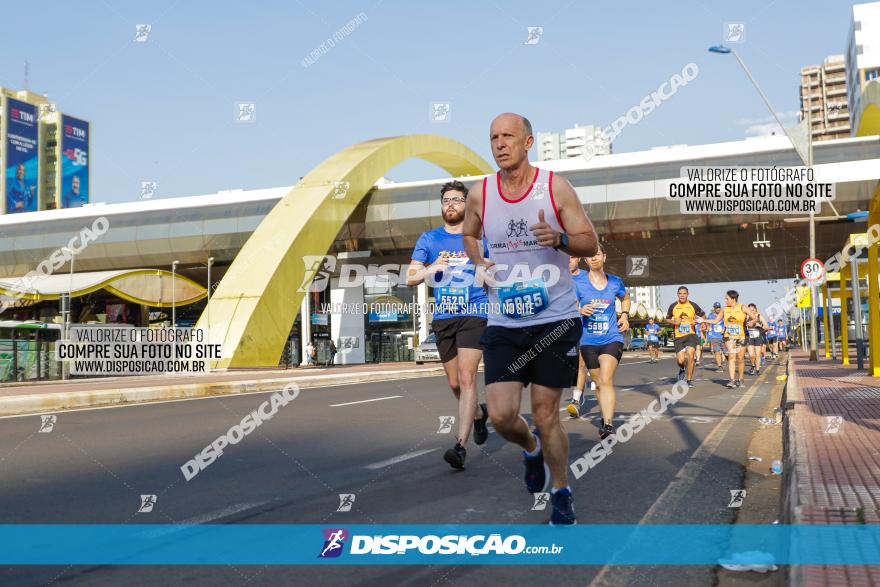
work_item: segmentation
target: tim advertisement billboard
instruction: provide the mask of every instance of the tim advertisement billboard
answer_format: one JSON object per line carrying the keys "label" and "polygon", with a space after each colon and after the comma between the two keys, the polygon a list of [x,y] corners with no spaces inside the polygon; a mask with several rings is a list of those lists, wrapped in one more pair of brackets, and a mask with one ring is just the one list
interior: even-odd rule
{"label": "tim advertisement billboard", "polygon": [[6,106],[7,133],[5,149],[7,154],[6,161],[6,213],[12,213],[36,211],[38,207],[39,156],[38,151],[38,119],[37,106],[7,97]]}
{"label": "tim advertisement billboard", "polygon": [[61,120],[61,155],[60,159],[61,183],[61,208],[79,207],[89,202],[89,171],[88,167],[89,135],[89,123],[63,114]]}

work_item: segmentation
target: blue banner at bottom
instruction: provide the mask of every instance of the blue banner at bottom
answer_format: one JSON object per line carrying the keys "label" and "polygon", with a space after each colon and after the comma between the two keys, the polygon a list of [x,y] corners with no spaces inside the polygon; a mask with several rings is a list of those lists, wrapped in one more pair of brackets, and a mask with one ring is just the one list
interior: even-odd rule
{"label": "blue banner at bottom", "polygon": [[586,525],[563,527],[524,525],[269,525],[0,525],[0,565],[214,565],[417,564],[682,565],[712,565],[724,563],[743,565],[789,564],[880,564],[880,526],[814,525]]}

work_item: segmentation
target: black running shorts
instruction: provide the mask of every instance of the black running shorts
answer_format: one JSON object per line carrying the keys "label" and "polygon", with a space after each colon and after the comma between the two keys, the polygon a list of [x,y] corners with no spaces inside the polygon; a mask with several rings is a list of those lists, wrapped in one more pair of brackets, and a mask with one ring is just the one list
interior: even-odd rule
{"label": "black running shorts", "polygon": [[698,344],[698,338],[696,334],[690,334],[685,336],[676,338],[674,340],[674,349],[677,354],[683,351],[688,347],[696,348]]}
{"label": "black running shorts", "polygon": [[594,345],[585,345],[580,347],[581,354],[588,369],[596,369],[600,368],[599,355],[609,355],[615,358],[619,363],[621,359],[623,351],[623,343],[619,342],[612,342],[607,344],[598,346]]}
{"label": "black running shorts", "polygon": [[433,320],[432,325],[441,362],[445,363],[457,357],[458,348],[469,348],[481,350],[480,339],[486,327],[487,322],[486,318],[470,316],[463,316],[445,319]]}
{"label": "black running shorts", "polygon": [[526,385],[532,383],[549,387],[568,388],[577,376],[578,366],[577,346],[582,334],[581,319],[569,319],[539,325],[514,328],[496,326],[487,327],[480,341],[484,348],[484,366],[485,384],[508,381],[518,381]]}

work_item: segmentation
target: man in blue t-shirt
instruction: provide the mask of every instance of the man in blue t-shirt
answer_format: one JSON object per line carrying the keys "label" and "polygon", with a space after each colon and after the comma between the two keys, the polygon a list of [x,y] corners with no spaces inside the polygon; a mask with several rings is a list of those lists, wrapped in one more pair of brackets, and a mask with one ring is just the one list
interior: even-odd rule
{"label": "man in blue t-shirt", "polygon": [[654,317],[650,317],[648,323],[645,327],[645,331],[647,342],[647,346],[651,363],[656,363],[659,359],[659,338],[660,326],[655,321]]}
{"label": "man in blue t-shirt", "polygon": [[[710,344],[710,350],[714,355],[718,372],[721,371],[727,349],[723,341],[724,333],[724,322],[721,321],[716,323],[708,325],[708,329],[707,338]],[[714,321],[718,315],[723,313],[721,302],[715,302],[713,305],[713,312],[706,316],[709,322]]]}
{"label": "man in blue t-shirt", "polygon": [[787,350],[788,338],[787,326],[784,324],[782,319],[778,319],[776,327],[778,348],[779,352],[784,352]]}
{"label": "man in blue t-shirt", "polygon": [[[444,459],[455,469],[463,469],[466,456],[466,445],[473,425],[475,443],[481,446],[488,438],[487,426],[488,412],[486,404],[477,404],[476,376],[483,349],[479,341],[487,325],[488,298],[484,289],[475,284],[475,271],[464,249],[462,231],[468,189],[461,181],[450,181],[441,187],[441,202],[444,225],[421,235],[412,254],[406,285],[413,287],[425,282],[434,289],[435,302],[432,325],[438,350],[451,388],[459,402],[459,421],[457,444],[445,452]],[[488,258],[488,250],[483,251]]]}

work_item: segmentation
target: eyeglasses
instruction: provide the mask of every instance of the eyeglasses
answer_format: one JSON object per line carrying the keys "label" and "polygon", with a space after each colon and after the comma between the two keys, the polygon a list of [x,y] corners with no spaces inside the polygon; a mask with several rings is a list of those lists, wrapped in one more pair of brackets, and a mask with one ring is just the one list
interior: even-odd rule
{"label": "eyeglasses", "polygon": [[464,197],[453,197],[447,198],[445,197],[441,199],[442,205],[447,206],[451,204],[462,204],[466,201]]}

